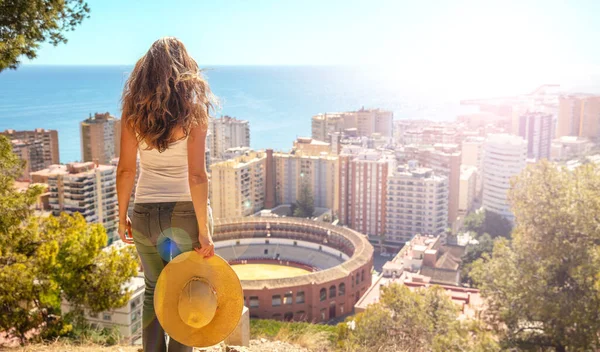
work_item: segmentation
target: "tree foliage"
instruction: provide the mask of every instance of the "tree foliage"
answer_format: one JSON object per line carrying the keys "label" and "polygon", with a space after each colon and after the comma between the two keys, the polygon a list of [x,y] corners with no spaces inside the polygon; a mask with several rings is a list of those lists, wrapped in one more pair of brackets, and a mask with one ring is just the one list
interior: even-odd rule
{"label": "tree foliage", "polygon": [[489,332],[482,328],[481,324],[475,321],[461,322],[457,320],[457,307],[449,298],[442,288],[436,286],[426,289],[412,291],[404,285],[395,283],[383,287],[379,302],[368,306],[365,311],[348,320],[354,322],[354,328],[349,328],[347,323],[338,325],[338,340],[342,350],[351,351],[404,351],[408,352],[427,351],[499,351],[499,347]]}
{"label": "tree foliage", "polygon": [[12,153],[10,144],[5,137],[0,136],[0,220],[0,331],[5,331],[25,342],[27,333],[34,329],[39,329],[42,336],[68,333],[70,328],[64,321],[56,319],[63,299],[68,301],[79,311],[84,307],[97,312],[123,306],[128,300],[130,294],[121,288],[136,273],[137,259],[133,247],[103,249],[107,242],[107,234],[100,224],[88,224],[80,213],[72,216],[63,213],[58,217],[51,216],[43,218],[33,216],[31,209],[41,191],[34,187],[22,192],[15,189],[14,180],[21,173],[23,163]]}
{"label": "tree foliage", "polygon": [[502,239],[495,243],[492,255],[476,262],[472,274],[488,303],[487,318],[489,322],[499,333],[506,348],[516,347],[525,350],[584,351],[599,349],[600,314],[600,167],[591,164],[582,166],[572,171],[544,162],[530,166],[513,182],[509,197],[516,219],[516,227],[512,234],[512,242]]}
{"label": "tree foliage", "polygon": [[509,238],[512,230],[512,224],[505,218],[499,214],[482,209],[468,215],[465,219],[463,227],[466,231],[475,233],[477,238],[485,233],[489,234],[493,238],[502,237]]}
{"label": "tree foliage", "polygon": [[462,258],[461,269],[461,282],[470,286],[474,284],[471,276],[471,272],[473,265],[475,261],[481,258],[486,254],[491,254],[493,250],[494,240],[489,234],[485,233],[482,235],[477,237],[475,233],[471,233],[475,236],[476,244],[468,244],[465,252]]}
{"label": "tree foliage", "polygon": [[19,58],[23,55],[30,59],[34,59],[41,43],[48,41],[52,46],[67,42],[64,33],[72,30],[88,16],[89,8],[85,0],[1,0],[0,5],[0,72],[7,68],[16,69],[20,62]]}
{"label": "tree foliage", "polygon": [[296,203],[296,207],[293,214],[296,217],[301,217],[303,218],[312,217],[315,209],[314,204],[314,200],[311,188],[305,181],[301,186],[301,189],[299,197]]}

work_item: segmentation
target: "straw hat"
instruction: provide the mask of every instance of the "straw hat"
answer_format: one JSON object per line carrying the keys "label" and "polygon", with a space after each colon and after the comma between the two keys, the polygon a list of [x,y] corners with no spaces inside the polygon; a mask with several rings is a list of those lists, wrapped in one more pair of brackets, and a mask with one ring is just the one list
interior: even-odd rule
{"label": "straw hat", "polygon": [[212,346],[221,342],[231,334],[237,325],[241,317],[243,306],[243,291],[238,277],[227,261],[217,255],[205,259],[195,251],[181,253],[165,267],[159,276],[154,297],[154,304],[157,317],[162,327],[173,339],[187,346],[200,347]]}

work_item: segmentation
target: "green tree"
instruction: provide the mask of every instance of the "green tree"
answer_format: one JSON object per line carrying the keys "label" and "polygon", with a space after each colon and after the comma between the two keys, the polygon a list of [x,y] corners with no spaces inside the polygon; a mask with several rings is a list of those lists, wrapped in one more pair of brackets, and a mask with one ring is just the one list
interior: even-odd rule
{"label": "green tree", "polygon": [[[482,328],[481,324],[475,321],[459,322],[457,318],[457,307],[449,298],[442,288],[436,286],[426,289],[412,291],[404,285],[395,283],[383,287],[379,302],[368,306],[365,311],[356,315],[338,326],[338,343],[342,350],[351,351],[481,351],[499,351],[499,347],[493,338],[492,334]],[[354,320],[354,328],[348,328],[348,322]]]}
{"label": "green tree", "polygon": [[509,238],[512,230],[512,224],[505,218],[499,214],[482,209],[480,210],[469,214],[465,219],[463,227],[466,231],[475,233],[477,238],[487,232],[492,238],[502,237]]}
{"label": "green tree", "polygon": [[306,181],[301,186],[300,194],[298,199],[296,203],[296,207],[293,214],[296,217],[301,217],[303,218],[312,217],[314,210],[314,200],[311,188]]}
{"label": "green tree", "polygon": [[530,166],[513,182],[509,197],[516,219],[516,227],[512,234],[512,243],[502,238],[495,243],[492,255],[477,261],[471,273],[487,302],[487,319],[500,335],[506,348],[516,347],[524,350],[587,351],[600,349],[600,216],[600,168],[592,164],[582,166],[572,171],[544,162]]}
{"label": "green tree", "polygon": [[76,313],[85,307],[97,312],[121,306],[127,302],[130,293],[123,291],[122,287],[136,273],[137,259],[133,247],[103,249],[107,242],[107,234],[100,224],[88,224],[80,214],[41,218],[33,216],[31,208],[40,193],[40,188],[30,188],[23,192],[16,190],[14,180],[22,171],[23,162],[12,153],[10,144],[5,137],[0,136],[0,221],[0,330],[17,337],[24,343],[27,339],[26,334],[33,329],[39,329],[41,337],[49,337],[54,334],[67,334],[72,328],[63,320],[59,319],[61,299],[66,299],[74,305]]}
{"label": "green tree", "polygon": [[19,58],[23,55],[30,59],[34,59],[41,43],[48,41],[52,46],[67,42],[64,33],[72,30],[88,16],[89,8],[85,0],[1,0],[0,5],[0,72],[7,68],[16,69],[20,62]]}
{"label": "green tree", "polygon": [[465,252],[462,258],[461,269],[461,279],[462,283],[470,286],[474,284],[473,283],[470,273],[474,262],[479,259],[485,254],[491,254],[493,249],[494,241],[490,235],[486,233],[482,235],[477,237],[475,233],[471,233],[474,234],[477,242],[476,244],[468,244]]}

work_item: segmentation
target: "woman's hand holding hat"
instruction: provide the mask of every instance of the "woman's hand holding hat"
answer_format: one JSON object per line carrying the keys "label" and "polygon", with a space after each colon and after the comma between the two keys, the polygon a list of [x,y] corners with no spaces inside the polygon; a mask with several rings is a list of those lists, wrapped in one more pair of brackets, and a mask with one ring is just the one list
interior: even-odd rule
{"label": "woman's hand holding hat", "polygon": [[204,257],[207,258],[214,256],[215,252],[214,251],[214,244],[210,235],[208,234],[200,234],[199,237],[199,241],[201,245],[201,247],[199,248],[195,248],[195,251]]}

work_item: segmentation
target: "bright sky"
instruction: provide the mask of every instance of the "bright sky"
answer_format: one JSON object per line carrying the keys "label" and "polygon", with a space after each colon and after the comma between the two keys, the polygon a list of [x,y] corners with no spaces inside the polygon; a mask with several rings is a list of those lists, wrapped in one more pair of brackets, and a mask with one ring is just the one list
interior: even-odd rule
{"label": "bright sky", "polygon": [[496,70],[498,78],[509,73],[567,70],[587,70],[600,64],[600,22],[597,17],[600,12],[600,1],[592,0],[562,1],[478,1],[456,0],[452,1],[352,0],[253,1],[165,0],[158,1],[88,0],[92,16],[68,36],[69,43],[58,47],[44,46],[34,64],[133,64],[149,47],[155,39],[167,35],[180,37],[201,65],[306,65],[371,64],[396,70],[405,70],[433,75],[446,75],[467,70],[473,75]]}

